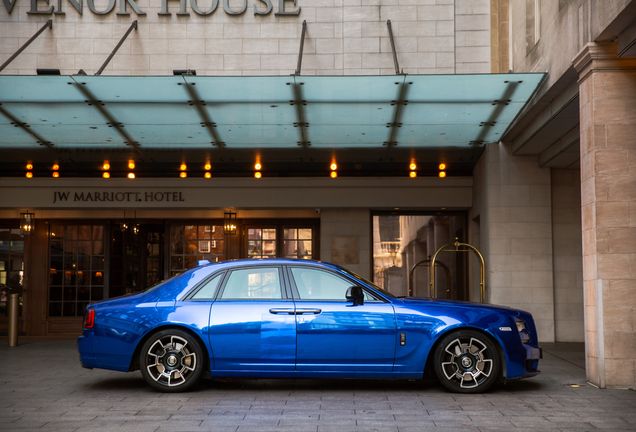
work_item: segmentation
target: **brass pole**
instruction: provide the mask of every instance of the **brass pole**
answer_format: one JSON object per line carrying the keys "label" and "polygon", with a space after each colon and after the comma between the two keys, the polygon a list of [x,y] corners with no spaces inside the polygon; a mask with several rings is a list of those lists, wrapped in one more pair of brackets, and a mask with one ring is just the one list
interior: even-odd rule
{"label": "brass pole", "polygon": [[[468,252],[471,250],[476,254],[480,262],[480,303],[486,303],[485,272],[485,262],[483,257],[477,248],[469,244],[459,242],[457,237],[455,242],[444,245],[435,252],[430,264],[430,297],[433,298],[435,291],[435,262],[438,254],[443,251]],[[460,250],[461,245],[470,249],[468,250]],[[454,247],[454,249],[445,249],[448,247]]]}
{"label": "brass pole", "polygon": [[16,293],[12,293],[8,295],[8,319],[9,317],[8,326],[8,347],[18,346],[18,317],[19,309],[18,311],[19,295]]}

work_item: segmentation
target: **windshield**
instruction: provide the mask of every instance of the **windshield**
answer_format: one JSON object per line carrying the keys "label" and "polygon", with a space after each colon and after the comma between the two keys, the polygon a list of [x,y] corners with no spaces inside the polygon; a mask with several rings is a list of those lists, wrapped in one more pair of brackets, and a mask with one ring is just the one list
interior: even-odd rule
{"label": "windshield", "polygon": [[381,293],[388,297],[393,298],[397,298],[396,296],[389,292],[377,286],[377,285],[370,281],[346,269],[342,267],[340,267],[340,271],[341,270],[348,275],[353,277],[372,287]]}

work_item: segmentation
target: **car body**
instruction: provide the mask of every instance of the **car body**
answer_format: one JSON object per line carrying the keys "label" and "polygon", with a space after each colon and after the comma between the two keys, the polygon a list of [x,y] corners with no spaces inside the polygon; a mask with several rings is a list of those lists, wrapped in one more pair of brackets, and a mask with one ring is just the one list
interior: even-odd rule
{"label": "car body", "polygon": [[216,377],[292,378],[383,378],[418,379],[430,370],[451,391],[470,393],[483,391],[503,379],[524,378],[536,375],[541,352],[533,319],[529,313],[500,306],[421,298],[398,298],[338,265],[315,261],[286,259],[230,261],[212,264],[205,262],[142,293],[115,298],[89,305],[85,315],[85,327],[77,342],[83,367],[127,371],[140,370],[149,384],[161,391],[182,391],[194,384],[203,373]]}

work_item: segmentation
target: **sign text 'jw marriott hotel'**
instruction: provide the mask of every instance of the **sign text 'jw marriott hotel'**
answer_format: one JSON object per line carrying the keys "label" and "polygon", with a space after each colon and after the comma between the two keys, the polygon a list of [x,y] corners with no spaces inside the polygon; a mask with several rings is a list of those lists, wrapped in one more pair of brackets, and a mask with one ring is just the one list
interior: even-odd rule
{"label": "sign text 'jw marriott hotel'", "polygon": [[[168,6],[172,4],[174,9],[178,8],[177,16],[189,16],[188,3],[195,14],[206,16],[214,13],[219,5],[219,0],[153,0],[161,3],[161,11],[157,14],[161,16],[172,15]],[[84,0],[30,0],[30,9],[26,14],[35,15],[65,15],[64,7],[72,7],[81,15],[83,14]],[[130,15],[127,5],[140,17],[147,14],[136,4],[135,0],[116,0],[98,1],[96,6],[96,0],[86,0],[87,7],[93,14],[104,15],[111,13],[118,2],[119,8],[115,15]],[[275,15],[279,16],[300,15],[301,8],[296,6],[298,0],[254,0],[253,11],[254,15],[269,15],[273,9],[273,2],[277,2],[278,9]],[[230,15],[241,15],[247,11],[247,0],[233,0],[230,6],[230,0],[221,0],[224,12]],[[10,15],[17,2],[22,0],[2,0],[6,9]]]}

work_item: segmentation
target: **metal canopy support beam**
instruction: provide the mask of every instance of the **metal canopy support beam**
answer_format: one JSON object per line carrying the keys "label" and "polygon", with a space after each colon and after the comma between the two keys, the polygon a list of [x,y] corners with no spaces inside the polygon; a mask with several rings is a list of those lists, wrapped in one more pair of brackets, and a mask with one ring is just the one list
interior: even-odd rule
{"label": "metal canopy support beam", "polygon": [[307,25],[306,20],[304,20],[302,24],[302,29],[300,45],[299,51],[299,55],[298,59],[297,68],[294,74],[295,75],[299,76],[301,73],[302,60],[304,47],[304,43]]}
{"label": "metal canopy support beam", "polygon": [[52,29],[52,25],[53,21],[49,20],[26,42],[8,59],[0,66],[0,72],[6,68],[15,58],[35,40],[46,28]]}
{"label": "metal canopy support beam", "polygon": [[294,100],[290,100],[290,105],[294,106],[296,111],[297,121],[293,126],[299,128],[300,140],[297,144],[306,148],[312,145],[308,139],[308,135],[306,129],[310,125],[305,120],[305,115],[303,107],[308,103],[303,99],[302,90],[303,82],[292,82],[287,84],[293,86]]}
{"label": "metal canopy support beam", "polygon": [[518,85],[522,83],[522,81],[505,81],[506,88],[501,98],[492,102],[492,105],[496,107],[491,113],[489,117],[486,121],[480,123],[480,131],[475,140],[469,142],[470,145],[480,145],[485,144],[484,140],[491,128],[495,126],[496,122],[506,106],[510,104],[513,95]]}
{"label": "metal canopy support beam", "polygon": [[120,135],[124,138],[124,143],[133,147],[141,154],[142,153],[138,145],[138,142],[131,137],[124,129],[124,125],[112,116],[105,107],[103,102],[97,99],[86,86],[86,83],[75,81],[75,86],[87,99],[85,102],[96,107],[107,121],[108,125],[116,129]]}
{"label": "metal canopy support beam", "polygon": [[100,68],[94,75],[100,76],[103,71],[109,63],[123,43],[132,31],[133,29],[137,31],[138,25],[138,21],[134,20],[124,35],[120,40],[114,49]]}
{"label": "metal canopy support beam", "polygon": [[387,19],[387,24],[390,40],[393,56],[396,74],[397,75],[404,74],[403,71],[401,73],[400,70],[397,55],[392,28],[391,21]]}
{"label": "metal canopy support beam", "polygon": [[403,125],[400,121],[403,113],[403,107],[407,105],[408,101],[406,98],[409,86],[413,84],[413,82],[396,82],[395,84],[400,86],[397,99],[392,101],[390,105],[395,106],[394,110],[392,123],[387,123],[386,127],[390,128],[389,139],[382,144],[390,148],[398,144],[396,140],[397,139],[398,129]]}
{"label": "metal canopy support beam", "polygon": [[[213,141],[211,143],[216,146],[222,151],[226,144],[222,140],[216,129],[216,123],[214,123],[205,108],[206,102],[202,100],[195,88],[196,83],[190,83],[186,81],[184,84],[191,100],[187,102],[196,108],[202,121],[201,123],[202,127],[206,127]],[[179,85],[183,85],[180,82]]]}
{"label": "metal canopy support beam", "polygon": [[10,120],[13,125],[20,128],[30,135],[37,139],[37,144],[44,145],[51,149],[53,148],[53,144],[49,141],[45,139],[37,133],[29,128],[32,127],[25,123],[21,122],[10,113],[4,109],[5,108],[0,107],[0,113]]}

